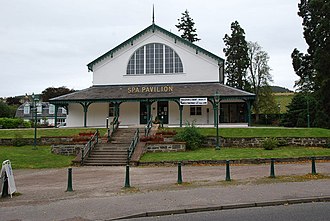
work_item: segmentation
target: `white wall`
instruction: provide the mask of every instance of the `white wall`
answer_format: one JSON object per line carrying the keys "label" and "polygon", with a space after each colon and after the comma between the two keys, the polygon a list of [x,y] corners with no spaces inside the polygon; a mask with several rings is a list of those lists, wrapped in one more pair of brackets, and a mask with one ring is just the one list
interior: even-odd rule
{"label": "white wall", "polygon": [[122,122],[119,124],[124,125],[135,125],[139,124],[140,113],[139,108],[140,103],[138,102],[125,102],[127,103],[123,103],[120,105],[120,109],[119,120]]}
{"label": "white wall", "polygon": [[67,117],[67,126],[70,127],[83,127],[84,125],[84,114],[82,105],[74,103],[68,105],[68,107],[69,111]]}
{"label": "white wall", "polygon": [[[109,85],[132,84],[169,83],[202,82],[212,82],[219,81],[219,70],[218,61],[205,55],[200,52],[197,55],[194,49],[179,42],[175,43],[173,39],[162,33],[156,31],[155,33],[149,33],[143,36],[133,43],[133,45],[129,45],[114,54],[112,59],[110,56],[104,60],[94,65],[93,70],[93,85]],[[133,53],[139,48],[150,43],[162,43],[174,49],[181,59],[184,73],[178,74],[169,74],[135,75],[126,75],[126,71],[128,62]]]}
{"label": "white wall", "polygon": [[100,127],[105,127],[106,123],[106,118],[108,117],[109,109],[109,104],[107,103],[94,103],[89,106],[87,114],[87,126]]}

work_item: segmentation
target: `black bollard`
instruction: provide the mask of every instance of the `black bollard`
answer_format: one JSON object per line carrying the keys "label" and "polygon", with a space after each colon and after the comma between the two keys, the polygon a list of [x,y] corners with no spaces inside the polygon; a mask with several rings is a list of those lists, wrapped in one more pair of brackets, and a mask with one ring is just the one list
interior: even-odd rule
{"label": "black bollard", "polygon": [[72,168],[68,168],[68,181],[67,188],[66,192],[72,192],[73,191],[72,184]]}
{"label": "black bollard", "polygon": [[181,162],[179,162],[178,165],[178,177],[177,184],[182,184],[182,173],[181,166]]}
{"label": "black bollard", "polygon": [[129,169],[129,165],[126,165],[126,169],[125,184],[125,188],[129,188],[130,186],[130,182]]}
{"label": "black bollard", "polygon": [[275,172],[274,163],[274,159],[271,159],[270,175],[270,178],[275,178]]}
{"label": "black bollard", "polygon": [[230,166],[229,168],[230,161],[228,160],[226,160],[226,181],[231,181],[230,174]]}
{"label": "black bollard", "polygon": [[312,175],[316,175],[317,174],[316,169],[315,161],[315,157],[312,157]]}

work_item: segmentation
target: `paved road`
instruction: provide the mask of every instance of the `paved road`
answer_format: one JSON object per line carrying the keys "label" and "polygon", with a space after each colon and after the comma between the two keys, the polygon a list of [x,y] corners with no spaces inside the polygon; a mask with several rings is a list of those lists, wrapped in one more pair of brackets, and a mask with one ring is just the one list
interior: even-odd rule
{"label": "paved road", "polygon": [[[330,179],[309,179],[301,180],[301,176],[310,172],[311,166],[309,162],[300,164],[282,164],[275,167],[276,175],[280,178],[274,179],[265,178],[269,175],[269,165],[259,165],[231,166],[233,182],[225,182],[225,166],[186,166],[182,167],[184,185],[176,185],[177,173],[177,167],[145,167],[131,168],[131,189],[123,189],[125,176],[125,167],[85,167],[73,168],[73,186],[74,192],[65,192],[67,183],[67,169],[27,170],[14,170],[16,186],[21,195],[10,198],[0,199],[0,220],[44,220],[64,220],[75,217],[75,220],[105,220],[148,212],[218,206],[279,200],[284,200],[301,198],[330,196]],[[326,176],[330,176],[330,163],[318,162],[317,167],[318,172]],[[300,177],[292,179],[293,175]],[[285,175],[284,179],[279,175]]]}
{"label": "paved road", "polygon": [[288,205],[272,207],[248,208],[244,209],[226,210],[209,212],[205,212],[185,214],[163,216],[153,217],[147,217],[132,219],[128,220],[135,221],[149,220],[158,221],[208,221],[212,220],[223,221],[235,221],[239,220],[250,221],[314,221],[329,221],[330,217],[330,203],[328,202],[326,203],[316,203],[304,204]]}

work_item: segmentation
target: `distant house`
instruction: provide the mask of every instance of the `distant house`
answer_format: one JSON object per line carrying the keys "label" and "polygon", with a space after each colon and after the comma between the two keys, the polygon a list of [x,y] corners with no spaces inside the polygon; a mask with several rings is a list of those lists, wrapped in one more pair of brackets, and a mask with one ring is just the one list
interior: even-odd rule
{"label": "distant house", "polygon": [[[55,105],[51,104],[48,102],[39,102],[36,104],[37,116],[37,123],[42,124],[50,126],[54,126],[55,122]],[[35,108],[33,103],[28,101],[20,105],[16,111],[15,117],[20,118],[22,118],[27,121],[36,119],[35,118]],[[58,109],[57,118],[57,125],[63,125],[66,123],[67,111],[65,108],[61,107]]]}

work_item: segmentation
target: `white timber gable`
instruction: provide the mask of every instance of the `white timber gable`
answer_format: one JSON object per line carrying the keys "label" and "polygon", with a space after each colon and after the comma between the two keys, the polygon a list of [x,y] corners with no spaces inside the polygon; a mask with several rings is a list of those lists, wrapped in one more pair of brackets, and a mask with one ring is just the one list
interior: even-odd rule
{"label": "white timber gable", "polygon": [[[151,26],[130,39],[88,65],[89,70],[93,71],[93,85],[118,85],[141,84],[158,84],[205,82],[222,82],[222,73],[223,61],[219,60],[216,56],[209,56],[210,52],[204,53],[199,47],[192,44],[171,33],[164,30],[157,26]],[[157,59],[164,59],[160,64],[162,67],[156,71],[150,71],[149,57],[150,57],[150,49],[154,50],[152,55],[155,62],[151,67],[156,68]],[[166,58],[164,54],[173,53],[172,62],[174,62],[169,64],[174,66],[178,59],[181,63],[181,69],[176,67],[168,69],[168,54]],[[160,57],[156,58],[156,50],[161,50]],[[130,63],[131,59],[135,59],[135,63]],[[136,66],[140,63],[139,67]]]}

